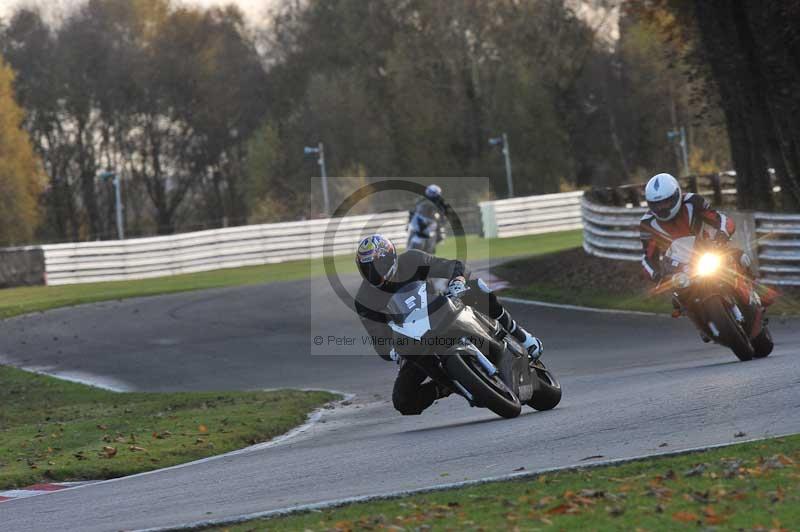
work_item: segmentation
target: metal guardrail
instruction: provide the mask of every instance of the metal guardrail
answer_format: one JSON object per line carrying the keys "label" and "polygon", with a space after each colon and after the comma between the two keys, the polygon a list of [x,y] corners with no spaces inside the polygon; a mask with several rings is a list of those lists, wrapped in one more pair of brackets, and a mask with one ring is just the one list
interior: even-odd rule
{"label": "metal guardrail", "polygon": [[[165,236],[112,241],[42,245],[48,285],[58,285],[106,281],[139,279],[320,257],[324,252],[336,254],[353,252],[357,241],[366,234],[380,232],[400,245],[405,244],[408,213],[404,211],[342,218],[245,226]],[[326,232],[330,229],[332,237],[326,242]],[[334,237],[333,224],[337,224]]]}
{"label": "metal guardrail", "polygon": [[639,206],[614,207],[596,204],[585,197],[581,201],[581,207],[584,233],[583,246],[587,253],[600,257],[618,260],[635,261],[640,261],[642,257],[642,250],[639,231],[639,221],[647,209]]}
{"label": "metal guardrail", "polygon": [[523,197],[500,200],[481,202],[480,206],[483,226],[483,236],[487,238],[508,237],[546,233],[567,230],[578,229],[582,228],[581,215],[581,199],[583,192],[572,192]]}
{"label": "metal guardrail", "polygon": [[800,214],[782,214],[754,213],[758,247],[759,270],[763,281],[768,284],[800,286]]}

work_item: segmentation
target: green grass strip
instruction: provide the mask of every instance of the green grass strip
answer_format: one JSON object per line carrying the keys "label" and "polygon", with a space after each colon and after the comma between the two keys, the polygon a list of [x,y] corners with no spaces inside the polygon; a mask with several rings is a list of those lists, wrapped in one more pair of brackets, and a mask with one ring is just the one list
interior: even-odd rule
{"label": "green grass strip", "polygon": [[37,482],[112,478],[170,466],[230,451],[273,438],[304,422],[309,412],[338,397],[330,393],[286,390],[254,392],[116,393],[0,365],[0,488],[23,487]]}
{"label": "green grass strip", "polygon": [[349,505],[341,508],[277,518],[251,521],[240,525],[214,529],[235,532],[271,530],[289,531],[312,530],[430,530],[434,531],[505,530],[535,531],[564,530],[676,530],[686,528],[706,530],[793,530],[800,521],[800,435],[754,442],[683,455],[648,459],[620,465],[551,473],[527,479],[492,483],[395,499]]}

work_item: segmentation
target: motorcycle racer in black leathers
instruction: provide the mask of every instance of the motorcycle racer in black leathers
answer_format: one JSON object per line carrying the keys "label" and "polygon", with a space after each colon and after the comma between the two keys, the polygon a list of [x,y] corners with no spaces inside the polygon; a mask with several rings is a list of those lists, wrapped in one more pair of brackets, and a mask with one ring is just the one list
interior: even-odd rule
{"label": "motorcycle racer in black leathers", "polygon": [[[537,360],[543,352],[542,342],[519,326],[502,305],[489,287],[480,279],[468,280],[469,276],[462,261],[442,259],[419,250],[410,250],[398,255],[394,246],[387,238],[376,234],[362,240],[357,250],[356,263],[363,280],[355,298],[355,308],[368,334],[375,339],[389,340],[392,336],[388,324],[388,318],[384,311],[392,295],[409,283],[430,278],[449,279],[448,295],[459,297],[464,303],[497,320],[505,330],[523,344],[532,360]],[[449,395],[450,391],[432,381],[424,382],[428,376],[415,365],[400,359],[392,347],[390,341],[374,341],[373,345],[378,355],[387,360],[397,361],[401,366],[395,382],[392,397],[395,408],[404,415],[417,415],[438,399]]]}

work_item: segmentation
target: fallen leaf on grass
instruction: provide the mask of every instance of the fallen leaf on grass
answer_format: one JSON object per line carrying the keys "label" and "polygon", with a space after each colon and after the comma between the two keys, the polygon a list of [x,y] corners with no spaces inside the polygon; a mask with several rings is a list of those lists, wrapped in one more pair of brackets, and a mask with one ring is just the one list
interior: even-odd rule
{"label": "fallen leaf on grass", "polygon": [[673,514],[672,517],[674,520],[685,523],[694,522],[698,521],[698,517],[695,513],[681,511]]}
{"label": "fallen leaf on grass", "polygon": [[699,476],[706,471],[708,465],[704,463],[700,463],[683,473],[685,477],[690,477]]}
{"label": "fallen leaf on grass", "polygon": [[784,491],[780,487],[775,491],[766,492],[771,503],[775,504],[784,500]]}
{"label": "fallen leaf on grass", "polygon": [[620,516],[624,514],[624,508],[617,506],[613,506],[615,507],[606,507],[606,510],[610,516],[615,517],[616,517]]}
{"label": "fallen leaf on grass", "polygon": [[727,520],[722,516],[718,515],[715,510],[712,506],[707,506],[703,511],[705,519],[705,523],[709,525],[718,525],[723,523]]}
{"label": "fallen leaf on grass", "polygon": [[564,503],[548,510],[545,514],[552,515],[558,515],[567,513],[573,506],[569,504]]}
{"label": "fallen leaf on grass", "polygon": [[109,427],[103,424],[98,424],[97,427],[98,429],[103,430],[107,430],[108,428]]}
{"label": "fallen leaf on grass", "polygon": [[673,493],[671,489],[665,487],[655,486],[649,486],[645,491],[645,495],[653,496],[659,499],[667,499],[671,498]]}
{"label": "fallen leaf on grass", "polygon": [[129,448],[130,451],[139,452],[146,452],[146,449],[142,447],[135,445],[131,445]]}
{"label": "fallen leaf on grass", "polygon": [[702,504],[707,504],[710,502],[716,502],[711,496],[708,490],[704,492],[695,491],[690,494],[684,494],[684,498],[688,501],[692,502],[696,502]]}
{"label": "fallen leaf on grass", "polygon": [[103,446],[102,450],[103,450],[104,455],[108,458],[112,458],[117,455],[117,450],[115,447],[107,446]]}
{"label": "fallen leaf on grass", "polygon": [[208,427],[202,424],[198,426],[198,431],[202,433],[204,433],[208,432]]}
{"label": "fallen leaf on grass", "polygon": [[550,496],[545,496],[539,500],[535,507],[538,509],[544,508],[545,507],[552,503],[555,499],[554,497]]}

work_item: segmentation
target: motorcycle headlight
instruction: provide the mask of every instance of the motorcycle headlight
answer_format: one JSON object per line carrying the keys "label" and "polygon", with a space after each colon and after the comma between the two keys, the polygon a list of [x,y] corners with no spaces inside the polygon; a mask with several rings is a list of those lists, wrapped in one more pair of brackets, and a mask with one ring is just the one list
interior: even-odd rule
{"label": "motorcycle headlight", "polygon": [[680,272],[675,274],[672,278],[672,282],[674,289],[679,290],[687,288],[691,283],[691,279],[686,273]]}
{"label": "motorcycle headlight", "polygon": [[714,273],[718,270],[721,263],[721,259],[718,255],[711,253],[705,253],[700,258],[697,264],[696,271],[697,275],[702,276],[708,276]]}

